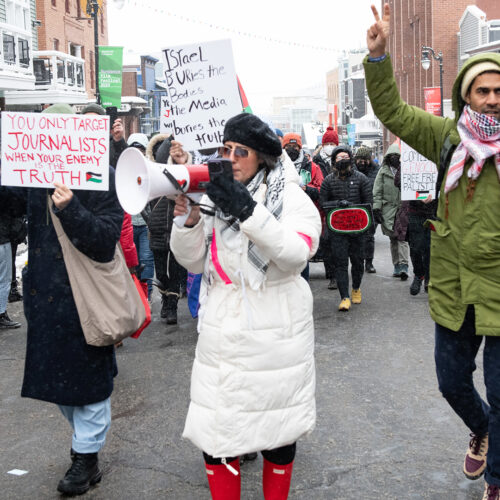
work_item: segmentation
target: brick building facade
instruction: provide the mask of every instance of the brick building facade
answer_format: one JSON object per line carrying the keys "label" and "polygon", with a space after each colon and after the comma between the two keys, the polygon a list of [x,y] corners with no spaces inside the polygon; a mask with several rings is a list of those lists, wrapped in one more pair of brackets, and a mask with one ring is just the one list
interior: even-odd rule
{"label": "brick building facade", "polygon": [[439,62],[432,59],[430,68],[426,71],[421,66],[421,49],[423,45],[432,47],[436,53],[443,52],[443,94],[445,115],[451,116],[451,90],[458,71],[458,51],[457,34],[459,30],[459,22],[467,6],[475,5],[485,12],[489,19],[500,18],[500,0],[441,0],[437,2],[433,0],[387,0],[391,8],[391,23],[388,50],[391,55],[396,79],[403,101],[424,108],[424,99],[423,88],[428,87],[440,87]]}
{"label": "brick building facade", "polygon": [[[41,21],[41,26],[38,30],[38,50],[55,50],[83,58],[85,62],[85,76],[87,93],[90,100],[95,97],[95,59],[94,36],[94,21],[78,18],[86,18],[86,0],[36,0],[37,19]],[[106,0],[99,0],[98,27],[100,45],[108,45],[108,30],[106,10]]]}

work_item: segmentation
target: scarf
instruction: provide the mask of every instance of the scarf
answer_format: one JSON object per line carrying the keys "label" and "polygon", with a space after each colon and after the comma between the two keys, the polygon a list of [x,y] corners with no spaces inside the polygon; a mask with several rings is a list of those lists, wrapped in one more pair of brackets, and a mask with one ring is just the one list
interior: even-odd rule
{"label": "scarf", "polygon": [[301,167],[302,169],[302,164],[304,157],[304,151],[301,149],[299,153],[299,155],[295,161],[292,162],[294,163],[297,173],[300,173]]}
{"label": "scarf", "polygon": [[473,158],[473,163],[467,173],[468,178],[474,181],[478,178],[483,168],[486,159],[492,156],[496,156],[496,169],[500,181],[500,121],[494,117],[476,112],[471,109],[467,104],[457,124],[458,131],[461,141],[452,156],[446,179],[444,190],[446,194],[456,188],[463,173],[465,164],[469,156]]}
{"label": "scarf", "polygon": [[[254,199],[258,202],[263,203],[273,216],[279,220],[281,216],[283,207],[283,196],[285,184],[285,177],[284,166],[279,158],[275,167],[266,175],[265,169],[260,169],[246,187]],[[231,252],[241,253],[242,234],[240,230],[239,220],[231,215],[226,216],[219,208],[215,207],[215,217],[205,218],[207,249],[211,247],[213,231],[216,218],[223,223],[220,233],[222,241]],[[250,263],[248,280],[252,289],[257,289],[263,283],[269,264],[269,258],[261,253],[260,249],[250,240],[247,248],[248,262]],[[208,263],[207,259],[203,277],[206,284],[209,282]]]}

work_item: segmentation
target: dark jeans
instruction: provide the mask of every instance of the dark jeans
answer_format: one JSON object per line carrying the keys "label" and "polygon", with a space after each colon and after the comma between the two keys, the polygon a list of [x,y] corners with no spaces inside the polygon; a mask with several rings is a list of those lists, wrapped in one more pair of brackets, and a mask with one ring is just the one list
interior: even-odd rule
{"label": "dark jeans", "polygon": [[362,256],[364,260],[373,260],[374,256],[375,246],[375,234],[377,225],[374,222],[371,227],[368,228],[361,236],[363,243],[363,252]]}
{"label": "dark jeans", "polygon": [[414,274],[419,277],[424,277],[427,283],[429,279],[430,247],[430,229],[423,226],[426,218],[421,216],[409,213],[408,235],[410,255],[413,266]]}
{"label": "dark jeans", "polygon": [[[153,249],[156,277],[165,287],[168,292],[180,293],[180,287],[183,280],[186,281],[187,277],[187,272],[176,260],[173,253],[169,249],[165,250],[161,250]],[[179,296],[172,295],[162,296],[162,301],[164,296],[168,298],[164,299],[170,304],[175,307]]]}
{"label": "dark jeans", "polygon": [[485,477],[487,483],[500,486],[500,337],[488,336],[484,338],[485,342],[483,356],[484,379],[486,388],[486,395],[490,406],[483,401],[474,387],[473,380],[473,373],[476,368],[475,359],[484,337],[475,335],[475,316],[473,306],[469,306],[463,325],[458,332],[452,331],[436,323],[435,336],[435,357],[437,377],[440,391],[455,412],[472,432],[479,435],[489,434],[489,444]]}
{"label": "dark jeans", "polygon": [[330,236],[331,249],[335,271],[335,276],[340,294],[342,299],[350,297],[349,288],[349,279],[348,272],[349,258],[351,263],[352,289],[359,289],[361,284],[364,270],[362,254],[363,246],[362,236],[351,236],[332,233]]}
{"label": "dark jeans", "polygon": [[[265,450],[261,451],[264,458],[270,462],[277,465],[286,465],[291,463],[294,459],[296,452],[296,443],[271,450]],[[203,452],[203,455],[206,463],[210,465],[221,465],[221,458],[215,458]],[[225,459],[228,464],[229,463],[237,459],[239,457],[230,457]]]}
{"label": "dark jeans", "polygon": [[154,276],[154,261],[153,254],[149,246],[148,229],[146,225],[141,226],[133,226],[133,237],[137,252],[139,264],[145,266],[141,275],[141,279],[148,280],[148,299],[151,299],[152,287],[152,279]]}

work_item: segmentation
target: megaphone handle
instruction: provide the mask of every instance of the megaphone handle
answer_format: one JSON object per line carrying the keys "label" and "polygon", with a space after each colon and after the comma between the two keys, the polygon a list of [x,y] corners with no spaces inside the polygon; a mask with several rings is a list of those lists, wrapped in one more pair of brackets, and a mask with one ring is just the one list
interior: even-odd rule
{"label": "megaphone handle", "polygon": [[185,214],[174,217],[174,222],[178,227],[182,228],[185,224],[186,221],[190,214],[191,210],[191,206],[192,205],[188,204],[188,212]]}
{"label": "megaphone handle", "polygon": [[[186,214],[174,217],[174,222],[178,227],[182,227],[184,226],[187,219],[190,215],[191,214],[192,206],[190,202],[188,201],[187,209],[187,213]],[[190,197],[193,201],[197,203],[201,200],[202,194],[203,193],[195,193],[190,195]]]}

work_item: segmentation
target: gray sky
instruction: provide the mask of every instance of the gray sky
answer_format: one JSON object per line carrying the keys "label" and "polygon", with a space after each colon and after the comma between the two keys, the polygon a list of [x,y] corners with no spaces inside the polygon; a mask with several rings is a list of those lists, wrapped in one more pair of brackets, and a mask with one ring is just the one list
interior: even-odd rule
{"label": "gray sky", "polygon": [[108,0],[108,28],[110,45],[124,46],[124,64],[131,63],[134,55],[158,53],[164,47],[231,38],[236,70],[254,112],[267,114],[271,96],[278,96],[299,94],[302,89],[324,84],[326,72],[336,66],[339,53],[344,49],[365,47],[366,31],[373,19],[370,7],[374,0],[353,0],[343,1],[307,0],[303,2],[290,2],[267,0],[251,0],[245,3],[232,0],[177,0],[173,3],[162,0]]}

